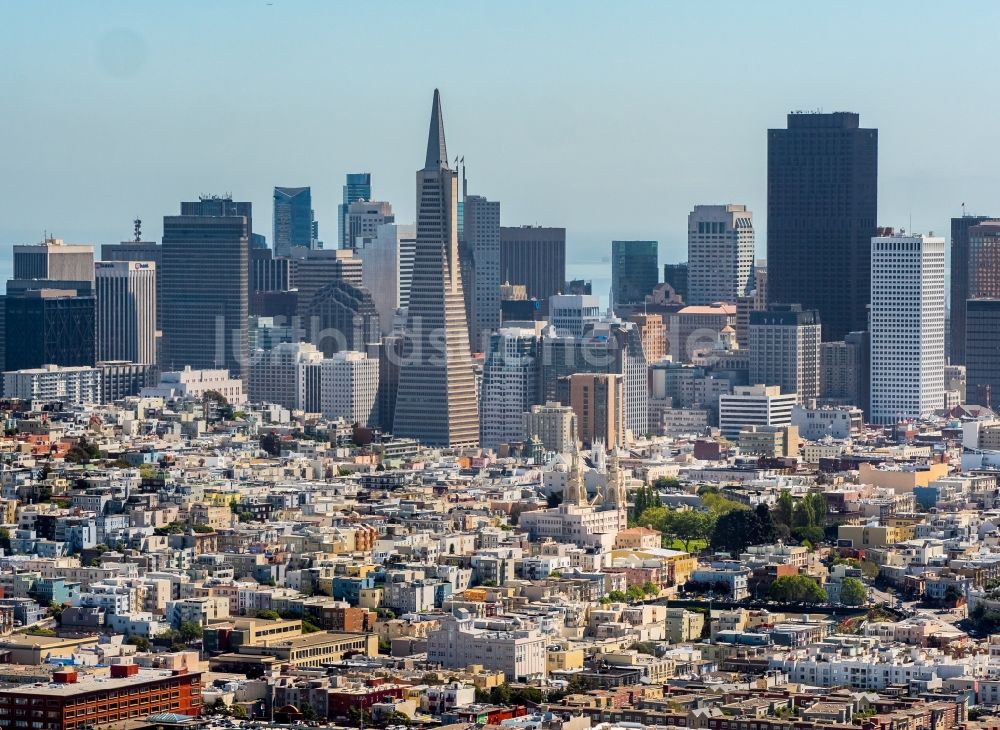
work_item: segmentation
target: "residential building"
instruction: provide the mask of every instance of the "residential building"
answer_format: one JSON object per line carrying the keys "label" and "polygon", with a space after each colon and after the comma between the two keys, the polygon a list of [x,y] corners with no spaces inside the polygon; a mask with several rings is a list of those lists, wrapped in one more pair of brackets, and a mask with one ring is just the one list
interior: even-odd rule
{"label": "residential building", "polygon": [[877,226],[878,130],[860,127],[859,114],[847,112],[817,113],[789,113],[786,129],[768,129],[768,199],[767,218],[768,302],[796,303],[819,312],[824,341],[842,340],[848,332],[867,330],[867,311],[872,289],[870,282],[871,239]]}
{"label": "residential building", "polygon": [[201,400],[207,393],[213,391],[218,393],[227,400],[230,405],[237,406],[246,402],[241,380],[230,378],[228,370],[196,370],[187,365],[183,370],[161,372],[158,385],[142,389],[142,397],[153,397],[189,399]]}
{"label": "residential building", "polygon": [[457,215],[458,190],[456,173],[449,168],[439,93],[435,89],[425,165],[417,174],[417,237],[413,281],[406,323],[409,352],[400,369],[395,409],[394,436],[420,439],[425,444],[456,447],[477,445],[479,437],[478,400],[471,358],[458,256]]}
{"label": "residential building", "polygon": [[441,617],[439,629],[428,634],[427,641],[427,661],[449,669],[461,669],[474,664],[480,665],[487,669],[502,671],[507,680],[513,682],[544,677],[546,670],[546,637],[536,628],[525,628],[498,620],[494,622],[485,622],[467,617],[463,612],[456,616],[446,615]]}
{"label": "residential building", "polygon": [[628,316],[628,321],[633,322],[638,329],[643,348],[646,361],[650,364],[658,362],[665,359],[667,355],[667,337],[666,328],[662,315],[655,313],[644,313],[636,312]]}
{"label": "residential building", "polygon": [[62,402],[68,404],[98,404],[102,402],[101,371],[96,367],[47,365],[40,368],[34,368],[3,372],[3,392],[5,397],[29,400],[36,404],[51,402]]}
{"label": "residential building", "polygon": [[752,214],[744,205],[696,205],[688,217],[687,304],[708,305],[718,302],[734,303],[752,289],[752,275],[754,259],[754,234]]}
{"label": "residential building", "polygon": [[543,405],[532,406],[522,417],[523,439],[539,438],[544,449],[558,453],[567,453],[575,446],[577,437],[577,419],[575,411],[569,406],[556,402],[548,402]]}
{"label": "residential building", "polygon": [[759,456],[770,459],[797,457],[799,453],[799,434],[797,426],[782,426],[748,425],[739,432],[739,446],[741,453]]}
{"label": "residential building", "polygon": [[871,238],[871,388],[869,421],[876,424],[892,424],[901,419],[920,417],[943,407],[944,389],[944,323],[945,317],[944,238],[919,235],[887,235]]}
{"label": "residential building", "polygon": [[802,438],[813,441],[829,438],[836,440],[845,440],[859,435],[864,422],[863,412],[859,408],[850,406],[837,406],[816,408],[807,406],[797,405],[793,408],[791,420],[792,424],[797,427]]}

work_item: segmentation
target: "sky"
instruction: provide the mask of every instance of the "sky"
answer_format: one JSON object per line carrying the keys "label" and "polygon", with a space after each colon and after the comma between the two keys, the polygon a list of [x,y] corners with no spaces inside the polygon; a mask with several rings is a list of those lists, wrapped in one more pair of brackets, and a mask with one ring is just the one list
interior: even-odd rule
{"label": "sky", "polygon": [[270,238],[272,186],[311,186],[322,240],[336,246],[336,208],[346,172],[371,171],[375,198],[392,202],[400,222],[414,217],[415,172],[423,162],[432,91],[441,88],[449,154],[466,158],[470,192],[501,200],[503,225],[537,224],[567,227],[569,274],[605,279],[611,239],[658,239],[661,262],[686,260],[686,216],[694,204],[745,203],[754,212],[758,254],[764,256],[766,237],[766,129],[783,126],[789,110],[856,111],[864,126],[879,128],[879,223],[946,235],[949,218],[962,213],[1000,213],[1000,146],[994,144],[1000,99],[995,93],[995,29],[1000,19],[1000,2],[758,2],[520,1],[172,0],[168,3],[95,1],[0,0],[0,275],[9,276],[12,244],[39,241],[45,232],[69,242],[101,244],[131,238],[132,218],[142,218],[145,239],[160,240],[163,216],[178,213],[180,201],[223,191],[254,204],[254,229]]}

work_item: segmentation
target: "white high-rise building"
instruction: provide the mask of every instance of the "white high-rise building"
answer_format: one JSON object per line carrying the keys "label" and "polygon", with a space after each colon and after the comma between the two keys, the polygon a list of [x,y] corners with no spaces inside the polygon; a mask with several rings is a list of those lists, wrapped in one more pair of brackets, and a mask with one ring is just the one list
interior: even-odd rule
{"label": "white high-rise building", "polygon": [[362,240],[356,252],[362,263],[362,283],[369,291],[379,315],[380,328],[384,336],[392,331],[396,313],[408,306],[413,273],[416,239],[416,227],[412,224],[388,223],[378,226],[374,238]]}
{"label": "white high-rise building", "polygon": [[482,447],[495,449],[501,444],[521,441],[523,437],[523,414],[537,403],[538,379],[537,365],[538,337],[534,329],[520,328],[502,328],[491,336],[484,366],[481,398],[480,439]]}
{"label": "white high-rise building", "polygon": [[126,361],[138,363],[156,363],[156,311],[157,307],[156,266],[155,262],[123,261],[95,262],[97,354],[97,361]]}
{"label": "white high-rise building", "polygon": [[582,337],[587,327],[601,320],[600,297],[596,295],[579,295],[560,294],[549,297],[549,309],[550,323],[560,336]]}
{"label": "white high-rise building", "polygon": [[393,223],[395,219],[390,202],[361,200],[352,202],[348,205],[345,217],[346,248],[358,248],[375,237],[380,226]]}
{"label": "white high-rise building", "polygon": [[349,422],[364,425],[374,425],[377,417],[376,405],[379,376],[379,363],[377,358],[371,358],[362,353],[354,351],[343,351],[334,354],[321,362],[321,413],[326,418],[340,418]]}
{"label": "white high-rise building", "polygon": [[3,372],[4,395],[9,398],[30,400],[36,403],[59,401],[70,404],[101,404],[101,369],[86,366],[70,367],[61,367],[54,365],[46,365],[39,368]]}
{"label": "white high-rise building", "polygon": [[323,362],[323,354],[313,344],[302,342],[277,343],[272,349],[253,352],[249,368],[248,395],[253,402],[275,404],[290,409],[298,409],[314,412],[319,410],[314,388],[310,388],[310,373],[315,372],[309,368]]}
{"label": "white high-rise building", "polygon": [[688,217],[688,289],[686,302],[691,305],[708,305],[718,301],[733,303],[746,294],[751,281],[754,257],[754,232],[751,212],[743,205],[729,204],[725,205],[696,205]]}
{"label": "white high-rise building", "polygon": [[732,394],[719,395],[719,424],[721,435],[735,440],[747,426],[791,426],[792,412],[799,399],[795,393],[781,393],[781,387],[757,384],[750,386],[737,386]]}
{"label": "white high-rise building", "polygon": [[870,422],[877,424],[893,424],[900,419],[918,417],[944,406],[945,258],[945,238],[920,235],[890,235],[872,238],[871,259],[870,351],[871,367],[870,390]]}

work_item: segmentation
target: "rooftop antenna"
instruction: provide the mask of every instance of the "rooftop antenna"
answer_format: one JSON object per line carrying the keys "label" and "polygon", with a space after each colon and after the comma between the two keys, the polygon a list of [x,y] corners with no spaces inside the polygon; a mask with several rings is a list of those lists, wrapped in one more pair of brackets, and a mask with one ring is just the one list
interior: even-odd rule
{"label": "rooftop antenna", "polygon": [[142,221],[138,218],[133,220],[134,226],[134,242],[141,242],[142,239],[141,234],[141,227]]}
{"label": "rooftop antenna", "polygon": [[966,217],[966,205],[964,202],[961,204],[962,212],[962,217]]}

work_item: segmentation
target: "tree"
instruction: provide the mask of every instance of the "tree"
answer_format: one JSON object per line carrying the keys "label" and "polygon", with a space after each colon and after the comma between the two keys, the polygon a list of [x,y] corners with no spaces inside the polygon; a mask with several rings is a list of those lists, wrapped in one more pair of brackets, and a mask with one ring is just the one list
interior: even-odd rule
{"label": "tree", "polygon": [[660,592],[660,588],[657,584],[652,581],[646,581],[642,587],[645,594],[649,596],[657,596]]}
{"label": "tree", "polygon": [[627,601],[627,597],[625,593],[619,590],[613,590],[608,593],[607,596],[610,601],[616,603],[622,603]]}
{"label": "tree", "polygon": [[646,594],[642,586],[634,585],[628,588],[626,592],[627,598],[632,602],[638,601],[644,599]]}
{"label": "tree", "polygon": [[126,643],[137,647],[138,651],[147,652],[150,650],[150,643],[148,639],[142,636],[133,634],[127,638]]}
{"label": "tree", "polygon": [[185,621],[180,624],[178,631],[179,638],[185,642],[193,642],[201,639],[203,635],[203,627],[198,623],[194,621]]}
{"label": "tree", "polygon": [[772,599],[784,602],[821,603],[828,600],[826,592],[813,578],[805,575],[779,577],[772,583],[769,594]]}
{"label": "tree", "polygon": [[271,620],[280,620],[281,618],[278,612],[270,609],[266,609],[264,610],[260,610],[256,612],[256,618]]}
{"label": "tree", "polygon": [[867,591],[863,583],[855,577],[846,577],[841,580],[840,595],[840,602],[845,605],[853,606],[862,605],[867,600]]}
{"label": "tree", "polygon": [[714,525],[714,518],[708,513],[692,511],[672,511],[668,518],[672,533],[683,542],[685,551],[690,552],[690,545],[693,540],[707,540],[711,535]]}
{"label": "tree", "polygon": [[243,705],[239,704],[233,704],[229,709],[229,713],[231,717],[239,719],[245,719],[248,717],[248,713],[246,709]]}
{"label": "tree", "polygon": [[761,504],[756,511],[735,509],[719,516],[711,533],[710,543],[713,548],[736,554],[743,551],[750,545],[766,544],[774,541],[774,527],[767,508]]}
{"label": "tree", "polygon": [[794,507],[792,496],[790,490],[783,490],[776,501],[774,518],[777,523],[784,525],[790,528],[792,525],[792,518]]}

